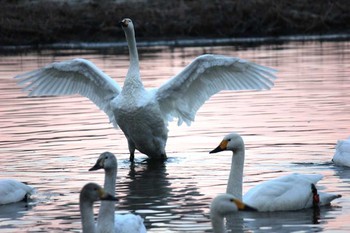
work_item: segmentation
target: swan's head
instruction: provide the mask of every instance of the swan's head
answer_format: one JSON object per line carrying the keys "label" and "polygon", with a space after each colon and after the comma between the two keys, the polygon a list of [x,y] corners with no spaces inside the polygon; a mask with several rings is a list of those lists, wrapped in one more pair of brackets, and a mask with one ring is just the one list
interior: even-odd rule
{"label": "swan's head", "polygon": [[231,134],[226,135],[219,145],[218,147],[208,153],[215,153],[223,151],[228,150],[235,152],[240,150],[244,150],[244,143],[242,138],[239,134],[235,133],[231,133]]}
{"label": "swan's head", "polygon": [[91,171],[102,169],[109,170],[113,169],[117,169],[117,160],[114,154],[110,152],[105,152],[101,154],[93,167],[92,167],[88,170]]}
{"label": "swan's head", "polygon": [[88,202],[92,203],[101,200],[105,200],[114,201],[119,200],[115,197],[105,192],[105,191],[102,187],[95,183],[87,183],[82,189],[80,193],[80,202]]}
{"label": "swan's head", "polygon": [[128,18],[124,18],[121,22],[120,20],[120,25],[121,25],[123,29],[129,28],[133,28],[133,24],[132,20]]}
{"label": "swan's head", "polygon": [[214,198],[212,202],[211,203],[210,210],[211,216],[216,216],[223,217],[227,215],[232,214],[238,211],[256,211],[258,210],[245,204],[230,194],[221,194]]}

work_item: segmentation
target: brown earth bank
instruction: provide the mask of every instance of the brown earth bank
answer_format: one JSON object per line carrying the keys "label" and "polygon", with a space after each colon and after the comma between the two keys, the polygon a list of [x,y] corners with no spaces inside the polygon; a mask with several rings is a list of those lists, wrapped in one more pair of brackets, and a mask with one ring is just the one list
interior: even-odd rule
{"label": "brown earth bank", "polygon": [[62,42],[107,42],[124,41],[124,35],[118,23],[123,17],[130,17],[135,23],[137,40],[159,40],[187,38],[219,38],[294,35],[298,34],[309,35],[318,35],[336,33],[350,33],[350,7],[349,0],[295,0],[291,1],[283,0],[217,0],[213,1],[207,0],[179,0],[175,1],[147,0],[116,1],[110,0],[76,0],[72,1],[56,0],[47,1],[39,0],[2,0],[0,10],[0,45],[29,45],[48,44]]}

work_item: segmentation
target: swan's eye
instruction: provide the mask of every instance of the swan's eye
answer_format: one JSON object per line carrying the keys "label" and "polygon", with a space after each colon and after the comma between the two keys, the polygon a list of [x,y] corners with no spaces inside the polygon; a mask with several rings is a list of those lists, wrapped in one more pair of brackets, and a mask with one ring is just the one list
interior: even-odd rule
{"label": "swan's eye", "polygon": [[226,140],[229,141],[231,141],[231,139]]}
{"label": "swan's eye", "polygon": [[108,156],[106,156],[105,159],[108,159]]}

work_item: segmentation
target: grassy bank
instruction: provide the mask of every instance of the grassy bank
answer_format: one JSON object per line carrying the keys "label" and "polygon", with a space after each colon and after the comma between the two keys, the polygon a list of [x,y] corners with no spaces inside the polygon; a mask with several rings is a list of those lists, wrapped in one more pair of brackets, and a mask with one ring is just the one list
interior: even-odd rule
{"label": "grassy bank", "polygon": [[0,13],[0,45],[30,45],[61,42],[101,42],[124,41],[124,34],[117,23],[125,16],[133,19],[136,29],[136,35],[139,40],[166,39],[201,37],[210,37],[215,38],[228,37],[270,36],[279,35],[310,34],[350,33],[350,5],[348,0],[336,0],[332,1],[318,0],[298,0],[290,1],[268,0],[223,0],[219,1],[197,0],[168,1],[154,0],[134,1],[123,3],[117,3],[108,0],[100,1],[87,1],[76,4],[72,4],[62,1],[44,1],[6,0],[1,2]]}

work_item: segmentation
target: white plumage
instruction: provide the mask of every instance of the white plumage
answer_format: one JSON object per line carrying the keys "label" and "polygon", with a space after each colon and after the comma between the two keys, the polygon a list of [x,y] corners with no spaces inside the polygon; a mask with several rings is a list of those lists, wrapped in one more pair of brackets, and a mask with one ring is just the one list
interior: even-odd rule
{"label": "white plumage", "polygon": [[134,215],[134,214],[129,213],[127,214],[116,214],[115,217],[115,225],[114,223],[115,231],[117,233],[146,233],[147,231],[143,223],[143,219],[138,215]]}
{"label": "white plumage", "polygon": [[[313,192],[312,191],[312,184],[315,184],[324,177],[319,174],[299,174],[295,173],[267,181],[259,184],[249,190],[243,197],[243,202],[261,211],[275,211],[298,210],[312,207],[315,201]],[[228,182],[227,193],[230,193],[242,200],[242,186],[245,149],[243,140],[239,134],[231,133],[225,137],[218,147],[210,153],[214,153],[225,150],[231,150],[233,153],[232,158],[231,169]],[[319,203],[315,203],[320,206],[327,205],[334,199],[341,197],[341,195],[319,192]]]}
{"label": "white plumage", "polygon": [[[109,233],[147,233],[146,229],[143,223],[143,219],[138,215],[130,214],[115,214],[115,207],[108,202],[102,202],[101,204],[97,221],[97,226],[98,232]],[[104,188],[108,193],[114,194],[115,192],[116,181],[117,171],[118,167],[117,162],[115,155],[109,152],[105,152],[101,154],[93,167],[88,170],[91,171],[100,169],[104,169],[105,173],[105,177]]]}
{"label": "white plumage", "polygon": [[140,77],[139,62],[133,23],[130,19],[124,19],[121,23],[125,33],[128,44],[130,57],[130,66],[122,88],[111,78],[105,74],[91,62],[83,59],[76,59],[50,64],[40,69],[17,76],[20,85],[25,86],[24,90],[29,92],[29,96],[62,95],[80,94],[87,97],[108,115],[110,121],[116,128],[120,127],[126,136],[130,153],[130,160],[133,160],[135,149],[151,158],[162,159],[166,158],[165,148],[168,134],[167,122],[177,117],[179,126],[184,122],[189,125],[194,120],[197,110],[214,94],[222,90],[267,90],[273,86],[275,78],[274,74],[275,70],[238,58],[208,54],[197,57],[179,73],[167,81],[157,89],[145,89]]}
{"label": "white plumage", "polygon": [[14,179],[0,179],[0,205],[5,204],[7,204],[17,202],[24,200],[34,192],[34,188]]}
{"label": "white plumage", "polygon": [[342,166],[350,167],[350,136],[348,139],[344,140],[338,140],[335,150],[335,153],[332,160],[333,161],[335,165]]}

